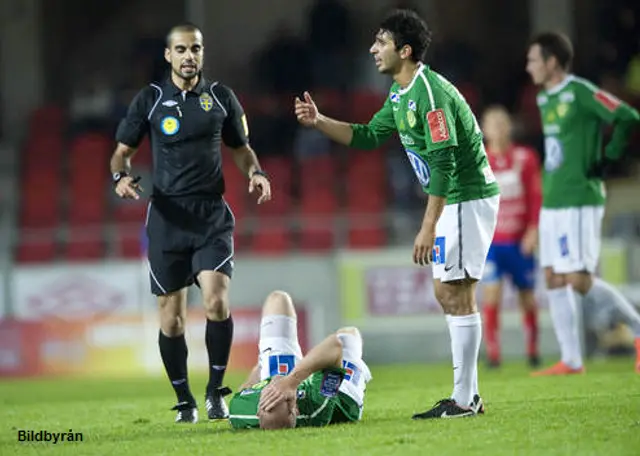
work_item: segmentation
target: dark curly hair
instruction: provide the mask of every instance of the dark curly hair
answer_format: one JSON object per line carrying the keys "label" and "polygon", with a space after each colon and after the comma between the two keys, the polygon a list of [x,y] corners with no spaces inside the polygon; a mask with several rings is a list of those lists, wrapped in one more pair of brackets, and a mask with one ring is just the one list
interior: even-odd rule
{"label": "dark curly hair", "polygon": [[412,53],[411,57],[413,61],[422,61],[425,57],[432,38],[432,33],[424,20],[415,11],[404,9],[399,9],[392,12],[380,23],[380,30],[388,32],[393,38],[397,50],[400,50],[403,46],[408,45],[412,48]]}

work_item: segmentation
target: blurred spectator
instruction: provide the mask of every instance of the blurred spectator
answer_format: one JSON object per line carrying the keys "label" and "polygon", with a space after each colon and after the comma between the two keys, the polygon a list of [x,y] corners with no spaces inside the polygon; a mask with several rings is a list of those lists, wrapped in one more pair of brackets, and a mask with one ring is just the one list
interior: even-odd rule
{"label": "blurred spectator", "polygon": [[640,36],[640,7],[637,1],[629,0],[613,0],[603,4],[599,16],[599,34],[601,38],[601,43],[598,53],[597,63],[600,71],[613,72],[621,76],[625,71],[628,63],[637,51],[638,36]]}
{"label": "blurred spectator", "polygon": [[331,142],[325,135],[315,128],[309,128],[298,126],[293,145],[293,152],[294,156],[300,159],[321,155],[328,154],[332,148]]}
{"label": "blurred spectator", "polygon": [[69,112],[70,116],[71,128],[73,132],[91,130],[107,131],[111,126],[112,120],[115,109],[115,105],[116,95],[112,87],[107,80],[103,77],[101,73],[96,72],[87,77],[79,78],[75,86],[76,90],[71,96]]}
{"label": "blurred spectator", "polygon": [[295,36],[288,24],[282,23],[275,29],[275,33],[258,58],[256,75],[260,78],[255,82],[264,90],[278,94],[289,94],[298,93],[309,88],[311,80],[309,71],[310,65],[308,51],[304,42]]}
{"label": "blurred spectator", "polygon": [[295,117],[290,114],[289,104],[281,103],[279,98],[263,91],[254,101],[254,110],[252,114],[249,127],[252,146],[260,152],[261,157],[277,155],[287,155],[291,153],[293,145],[293,141],[298,125]]}
{"label": "blurred spectator", "polygon": [[166,63],[164,59],[164,50],[166,46],[165,39],[166,30],[160,27],[153,17],[145,14],[135,15],[135,22],[134,29],[136,33],[132,46],[131,58],[130,63],[142,67],[146,80],[159,81],[165,77],[167,69]]}
{"label": "blurred spectator", "polygon": [[629,102],[637,106],[640,101],[640,34],[636,39],[636,49],[635,53],[631,58],[627,65],[625,73],[625,88],[627,93],[630,97]]}
{"label": "blurred spectator", "polygon": [[308,20],[308,43],[312,65],[313,88],[323,88],[346,89],[351,80],[351,61],[350,57],[352,46],[352,26],[349,9],[339,0],[317,0],[310,10]]}

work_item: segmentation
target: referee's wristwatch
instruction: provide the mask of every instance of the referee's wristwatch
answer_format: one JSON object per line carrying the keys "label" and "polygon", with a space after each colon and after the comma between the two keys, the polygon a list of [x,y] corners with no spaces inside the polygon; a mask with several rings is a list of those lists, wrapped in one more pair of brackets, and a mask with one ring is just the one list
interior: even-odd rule
{"label": "referee's wristwatch", "polygon": [[119,182],[121,180],[125,177],[130,176],[128,175],[130,174],[125,171],[120,171],[122,172],[117,172],[113,173],[112,177],[114,186],[115,184],[116,186]]}
{"label": "referee's wristwatch", "polygon": [[250,178],[252,178],[256,175],[262,176],[266,178],[267,179],[269,179],[269,177],[267,173],[265,171],[261,170],[256,170],[251,174]]}

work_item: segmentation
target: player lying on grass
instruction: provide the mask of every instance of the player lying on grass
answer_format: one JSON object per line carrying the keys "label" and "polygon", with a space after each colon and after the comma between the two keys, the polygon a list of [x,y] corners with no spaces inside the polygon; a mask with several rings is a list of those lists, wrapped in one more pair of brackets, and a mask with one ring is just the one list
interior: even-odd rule
{"label": "player lying on grass", "polygon": [[298,426],[323,426],[334,423],[358,421],[362,415],[364,396],[366,385],[371,378],[371,373],[362,359],[363,342],[359,330],[354,327],[343,328],[330,335],[303,357],[298,340],[296,313],[290,295],[281,291],[274,291],[267,298],[263,306],[260,333],[258,362],[243,385],[230,401],[230,422],[233,428],[254,428],[271,429],[292,428]]}

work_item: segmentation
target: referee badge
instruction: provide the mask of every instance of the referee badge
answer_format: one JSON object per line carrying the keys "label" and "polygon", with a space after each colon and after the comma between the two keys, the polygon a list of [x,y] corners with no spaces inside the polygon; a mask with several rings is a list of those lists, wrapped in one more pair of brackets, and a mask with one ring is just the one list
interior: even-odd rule
{"label": "referee badge", "polygon": [[413,111],[409,110],[408,110],[406,114],[408,123],[411,128],[413,128],[416,124],[416,117]]}
{"label": "referee badge", "polygon": [[213,106],[213,100],[211,96],[207,93],[203,93],[199,98],[199,102],[201,107],[205,112],[209,112],[212,108]]}
{"label": "referee badge", "polygon": [[160,125],[162,132],[166,135],[170,136],[176,134],[179,130],[180,124],[179,120],[175,117],[171,116],[167,116],[162,119]]}

